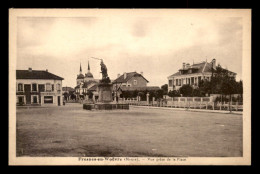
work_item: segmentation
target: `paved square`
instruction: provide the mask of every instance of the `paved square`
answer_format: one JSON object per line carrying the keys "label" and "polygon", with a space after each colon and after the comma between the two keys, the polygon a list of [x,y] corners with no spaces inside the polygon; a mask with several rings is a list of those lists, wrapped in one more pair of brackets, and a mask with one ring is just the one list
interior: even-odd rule
{"label": "paved square", "polygon": [[169,156],[174,157],[178,156],[203,157],[233,157],[242,156],[242,115],[215,113],[209,113],[182,111],[155,109],[131,108],[127,110],[99,111],[91,111],[83,110],[81,104],[68,104],[65,106],[59,107],[39,108],[17,108],[17,156],[53,156],[62,157],[87,156],[91,157],[102,156],[120,157],[124,156],[133,157],[140,157],[153,156],[164,157]]}

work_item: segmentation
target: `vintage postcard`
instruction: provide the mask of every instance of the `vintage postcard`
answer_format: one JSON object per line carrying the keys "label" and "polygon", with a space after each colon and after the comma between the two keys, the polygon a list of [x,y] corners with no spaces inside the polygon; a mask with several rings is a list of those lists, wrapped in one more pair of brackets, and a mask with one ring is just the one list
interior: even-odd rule
{"label": "vintage postcard", "polygon": [[9,9],[9,165],[251,165],[251,9]]}

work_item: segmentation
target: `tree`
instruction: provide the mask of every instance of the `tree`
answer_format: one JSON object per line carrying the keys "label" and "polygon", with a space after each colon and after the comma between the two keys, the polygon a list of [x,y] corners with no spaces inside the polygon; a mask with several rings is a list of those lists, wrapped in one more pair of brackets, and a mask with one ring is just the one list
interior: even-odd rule
{"label": "tree", "polygon": [[139,95],[142,101],[145,100],[146,100],[146,94],[144,92],[140,91],[139,93],[138,91],[138,97]]}
{"label": "tree", "polygon": [[183,85],[179,90],[181,95],[182,94],[184,97],[192,96],[193,88],[193,87],[188,84]]}
{"label": "tree", "polygon": [[156,98],[163,98],[164,92],[162,89],[160,89],[156,91],[155,94]]}
{"label": "tree", "polygon": [[169,91],[168,96],[171,97],[179,97],[180,95],[179,91],[175,90],[171,91]]}
{"label": "tree", "polygon": [[72,93],[71,95],[71,99],[74,100],[76,99],[76,95]]}
{"label": "tree", "polygon": [[200,91],[200,95],[202,96],[206,96],[205,95],[210,93],[211,89],[211,82],[210,82],[206,80],[202,80],[200,81],[198,86],[199,86],[198,90]]}
{"label": "tree", "polygon": [[237,81],[237,93],[240,94],[241,99],[243,102],[243,83],[241,79],[238,83]]}
{"label": "tree", "polygon": [[85,94],[88,95],[88,96],[91,100],[93,97],[93,92],[91,91],[89,91]]}
{"label": "tree", "polygon": [[133,90],[133,94],[132,97],[135,98],[138,96],[138,91],[136,89],[134,92]]}
{"label": "tree", "polygon": [[163,95],[167,95],[168,93],[168,84],[165,84],[161,86],[161,88],[163,91]]}

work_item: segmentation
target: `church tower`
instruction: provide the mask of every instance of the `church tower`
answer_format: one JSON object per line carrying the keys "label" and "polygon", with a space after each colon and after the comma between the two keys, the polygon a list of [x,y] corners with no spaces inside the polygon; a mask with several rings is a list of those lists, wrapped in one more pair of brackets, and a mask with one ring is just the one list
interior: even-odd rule
{"label": "church tower", "polygon": [[83,76],[82,71],[81,62],[80,65],[80,70],[78,75],[77,76],[76,82],[78,86],[81,82],[85,81],[84,80],[84,74]]}
{"label": "church tower", "polygon": [[90,67],[89,62],[88,60],[88,71],[85,75],[84,81],[86,82],[90,81],[94,79],[93,75],[90,71]]}

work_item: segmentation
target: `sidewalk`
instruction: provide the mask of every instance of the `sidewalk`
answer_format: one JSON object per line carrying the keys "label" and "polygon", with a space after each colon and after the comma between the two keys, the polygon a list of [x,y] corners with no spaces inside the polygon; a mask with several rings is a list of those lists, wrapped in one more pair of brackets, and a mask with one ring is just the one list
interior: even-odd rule
{"label": "sidewalk", "polygon": [[192,109],[182,108],[178,108],[162,107],[146,106],[140,106],[134,105],[130,105],[130,107],[142,108],[155,109],[173,110],[185,111],[198,112],[203,112],[216,113],[231,114],[237,114],[242,115],[243,113],[244,112],[235,111],[229,112],[231,111],[218,110],[214,110],[198,109]]}

